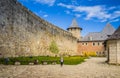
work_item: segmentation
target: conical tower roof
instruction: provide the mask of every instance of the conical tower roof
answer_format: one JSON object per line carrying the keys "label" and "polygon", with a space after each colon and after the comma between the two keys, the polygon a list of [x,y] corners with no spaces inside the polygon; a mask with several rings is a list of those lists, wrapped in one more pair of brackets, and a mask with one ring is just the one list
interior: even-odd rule
{"label": "conical tower roof", "polygon": [[72,23],[70,27],[79,27],[77,22],[75,18],[72,20]]}
{"label": "conical tower roof", "polygon": [[107,34],[113,34],[115,30],[115,28],[109,23],[107,23],[105,27],[102,32],[102,33]]}
{"label": "conical tower roof", "polygon": [[119,28],[107,39],[109,40],[116,39],[114,40],[119,39],[120,39],[120,25]]}
{"label": "conical tower roof", "polygon": [[75,18],[72,20],[72,22],[69,28],[67,29],[76,28],[81,29],[81,30],[83,29],[79,27],[77,22]]}

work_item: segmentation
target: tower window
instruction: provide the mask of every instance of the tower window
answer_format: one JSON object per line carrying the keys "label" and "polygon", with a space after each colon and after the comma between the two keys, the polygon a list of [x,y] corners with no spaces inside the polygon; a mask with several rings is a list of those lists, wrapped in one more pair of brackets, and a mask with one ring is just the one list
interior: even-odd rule
{"label": "tower window", "polygon": [[86,43],[82,43],[82,45],[89,45]]}
{"label": "tower window", "polygon": [[104,45],[104,43],[101,44]]}
{"label": "tower window", "polygon": [[99,41],[98,43],[98,47],[100,45]]}
{"label": "tower window", "polygon": [[93,43],[93,46],[95,46],[95,43]]}

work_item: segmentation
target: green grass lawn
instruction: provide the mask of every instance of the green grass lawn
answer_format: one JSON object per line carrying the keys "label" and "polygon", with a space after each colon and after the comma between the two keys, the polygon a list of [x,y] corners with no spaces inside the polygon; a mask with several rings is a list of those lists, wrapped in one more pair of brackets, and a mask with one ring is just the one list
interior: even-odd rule
{"label": "green grass lawn", "polygon": [[[10,65],[14,65],[15,62],[18,61],[22,64],[20,65],[27,65],[31,62],[35,62],[33,61],[38,60],[38,63],[41,64],[41,61],[46,60],[48,61],[53,60],[57,61],[57,64],[60,64],[60,57],[56,57],[42,56],[33,56],[31,57],[9,57],[9,61],[8,64]],[[85,61],[84,60],[88,57],[73,56],[69,56],[71,57],[63,57],[64,59],[64,64],[67,65],[76,65],[81,63]],[[4,58],[0,58],[0,64],[5,64],[5,59]]]}

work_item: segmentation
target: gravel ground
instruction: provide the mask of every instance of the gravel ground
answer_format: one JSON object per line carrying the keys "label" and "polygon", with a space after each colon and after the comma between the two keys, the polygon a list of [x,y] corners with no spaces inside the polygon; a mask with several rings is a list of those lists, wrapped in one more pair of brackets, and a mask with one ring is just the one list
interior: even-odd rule
{"label": "gravel ground", "polygon": [[65,65],[62,67],[59,65],[22,65],[16,66],[10,65],[6,66],[4,65],[0,65],[0,78],[120,78],[120,66],[113,65],[109,65],[105,63],[106,58],[99,58],[98,57],[94,58],[86,59],[86,62],[83,63],[78,65]]}

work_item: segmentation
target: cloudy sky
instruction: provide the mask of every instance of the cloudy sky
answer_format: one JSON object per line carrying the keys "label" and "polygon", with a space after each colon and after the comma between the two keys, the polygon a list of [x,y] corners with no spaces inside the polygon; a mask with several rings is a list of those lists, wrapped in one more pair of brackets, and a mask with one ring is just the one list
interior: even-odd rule
{"label": "cloudy sky", "polygon": [[61,28],[66,30],[71,24],[72,19],[75,18],[76,18],[77,21],[79,26],[83,28],[82,33],[83,37],[84,36],[90,32],[100,32],[105,26],[108,23],[112,24],[115,27],[113,28],[118,28],[118,27],[120,24],[120,0],[17,0],[29,9],[34,13],[42,18],[55,25]]}

